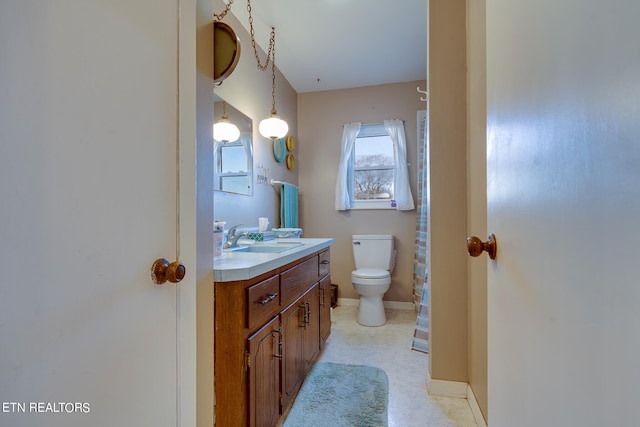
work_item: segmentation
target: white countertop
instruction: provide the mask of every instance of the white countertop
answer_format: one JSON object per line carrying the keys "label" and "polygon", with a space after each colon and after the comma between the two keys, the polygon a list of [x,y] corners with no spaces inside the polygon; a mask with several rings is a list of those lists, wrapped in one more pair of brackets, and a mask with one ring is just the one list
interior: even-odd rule
{"label": "white countertop", "polygon": [[275,269],[330,246],[334,243],[332,238],[295,238],[285,239],[276,239],[280,242],[289,242],[302,243],[302,245],[282,252],[274,253],[236,252],[225,252],[222,257],[214,259],[214,281],[218,282],[222,282],[242,280],[247,280]]}

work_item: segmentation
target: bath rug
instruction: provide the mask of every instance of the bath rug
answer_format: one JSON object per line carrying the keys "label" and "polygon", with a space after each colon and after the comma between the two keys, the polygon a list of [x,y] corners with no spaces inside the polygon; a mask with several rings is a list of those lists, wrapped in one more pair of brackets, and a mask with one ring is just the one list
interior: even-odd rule
{"label": "bath rug", "polygon": [[282,427],[319,427],[323,426],[340,427],[388,427],[388,377],[383,370],[375,367],[363,365],[351,365],[335,363],[317,363],[311,370],[305,379],[291,409],[284,422]]}

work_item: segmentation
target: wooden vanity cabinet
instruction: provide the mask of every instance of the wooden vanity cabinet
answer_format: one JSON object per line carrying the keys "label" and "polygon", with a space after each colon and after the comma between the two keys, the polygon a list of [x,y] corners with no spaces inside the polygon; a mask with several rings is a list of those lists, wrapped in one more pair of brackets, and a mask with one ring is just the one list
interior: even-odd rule
{"label": "wooden vanity cabinet", "polygon": [[329,250],[325,249],[254,278],[231,282],[215,282],[214,287],[214,335],[215,417],[217,426],[224,427],[230,426],[273,427],[288,408],[299,389],[306,375],[319,355],[322,340],[326,340],[330,331],[330,320],[321,304],[323,300],[330,308],[330,295],[322,296],[321,292],[330,291],[329,264]]}

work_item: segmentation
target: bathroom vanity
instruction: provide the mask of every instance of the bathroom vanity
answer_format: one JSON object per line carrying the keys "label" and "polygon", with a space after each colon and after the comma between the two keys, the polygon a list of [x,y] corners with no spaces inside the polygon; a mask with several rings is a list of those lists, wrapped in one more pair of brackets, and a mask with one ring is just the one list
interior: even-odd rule
{"label": "bathroom vanity", "polygon": [[[273,243],[228,253],[214,262],[214,328],[215,416],[217,426],[275,426],[291,404],[305,376],[315,362],[331,330],[330,309],[330,275],[329,252],[333,239],[279,239]],[[287,246],[288,241],[301,244]],[[284,247],[272,247],[279,244]]]}

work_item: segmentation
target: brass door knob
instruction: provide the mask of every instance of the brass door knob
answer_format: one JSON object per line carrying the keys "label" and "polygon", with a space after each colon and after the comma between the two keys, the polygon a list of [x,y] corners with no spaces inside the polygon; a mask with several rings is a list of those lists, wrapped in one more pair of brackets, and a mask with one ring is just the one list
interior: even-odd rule
{"label": "brass door knob", "polygon": [[172,283],[178,283],[185,277],[186,271],[186,267],[182,264],[178,262],[174,262],[170,263],[167,259],[159,258],[153,263],[151,270],[152,279],[154,283],[160,285],[168,281]]}
{"label": "brass door knob", "polygon": [[479,238],[474,236],[467,238],[467,247],[469,255],[475,257],[479,256],[483,251],[486,251],[492,260],[496,258],[497,250],[497,242],[494,235],[490,234],[488,237],[488,241],[482,242]]}

